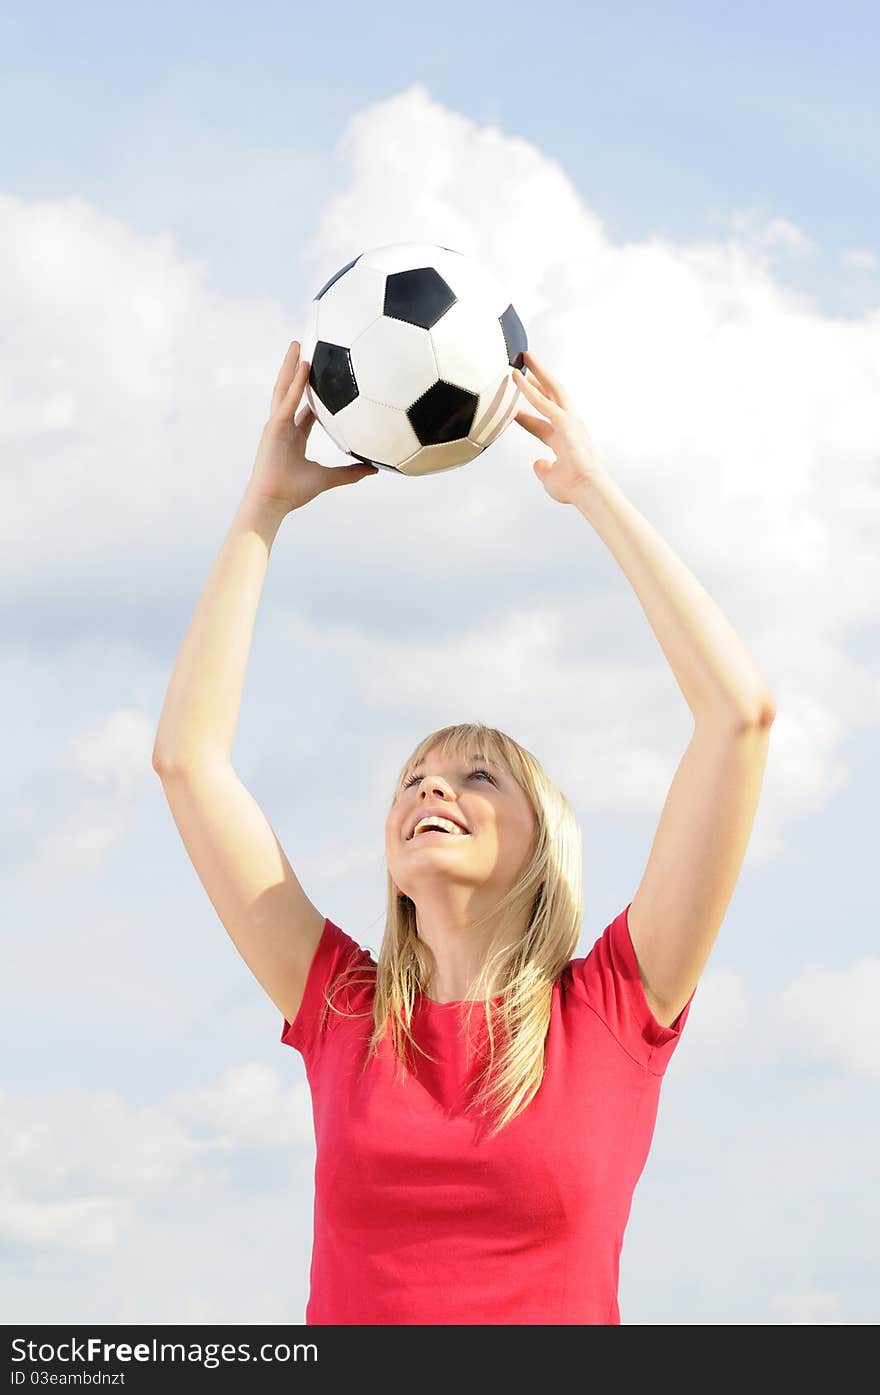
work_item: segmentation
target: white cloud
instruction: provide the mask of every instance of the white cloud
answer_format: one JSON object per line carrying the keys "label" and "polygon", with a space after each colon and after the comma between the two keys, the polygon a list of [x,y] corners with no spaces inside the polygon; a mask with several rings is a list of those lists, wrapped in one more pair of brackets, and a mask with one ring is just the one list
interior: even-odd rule
{"label": "white cloud", "polygon": [[[484,260],[509,287],[536,351],[568,387],[613,473],[737,625],[777,697],[779,711],[753,850],[777,851],[783,825],[804,808],[791,791],[807,788],[820,803],[846,778],[841,744],[847,722],[877,724],[878,684],[844,643],[849,628],[870,622],[880,579],[877,549],[880,321],[831,321],[773,279],[762,248],[808,249],[809,238],[785,219],[740,219],[725,240],[681,246],[662,238],[616,246],[561,166],[528,142],[447,110],[419,84],[352,117],[337,151],[345,183],[317,213],[302,258],[306,279],[291,290],[303,309],[316,286],[361,247],[399,237],[442,240]],[[15,427],[17,464],[5,501],[2,556],[21,593],[65,595],[71,584],[140,595],[147,575],[160,593],[172,586],[194,550],[208,564],[244,483],[280,360],[294,327],[278,304],[224,300],[207,283],[204,265],[184,261],[169,235],[146,239],[79,198],[35,201],[3,199],[4,263],[19,326],[15,356],[0,364],[6,399],[31,415]],[[450,657],[452,641],[432,624],[405,628],[383,657],[394,665],[394,692],[384,683],[380,716],[420,678],[401,658],[420,645],[422,682],[446,708],[459,699],[492,707],[505,685],[512,724],[533,705],[533,692],[503,675],[541,668],[547,729],[569,730],[582,749],[571,784],[577,800],[656,804],[680,754],[668,741],[640,738],[646,686],[659,684],[663,702],[650,715],[665,735],[684,714],[680,695],[625,580],[582,518],[548,500],[529,470],[537,442],[514,425],[476,468],[403,491],[384,476],[369,497],[342,490],[284,527],[297,538],[302,575],[327,566],[326,545],[393,591],[424,564],[417,517],[430,492],[430,535],[444,540],[444,573],[475,579],[454,654],[474,657],[465,672]],[[73,737],[83,776],[134,756],[153,720],[109,706]],[[122,826],[115,806],[91,801],[47,843],[50,857],[98,864]],[[345,459],[315,428],[315,451],[329,464]],[[629,627],[624,666],[609,660],[623,621]],[[352,597],[348,657],[357,651],[358,608]],[[31,521],[39,512],[41,557],[34,564]],[[524,579],[509,609],[507,580],[516,568]],[[602,711],[602,694],[615,687],[615,715]],[[62,398],[77,405],[66,417],[52,405]],[[798,739],[805,720],[823,739]]]}
{"label": "white cloud", "polygon": [[777,991],[755,1002],[748,976],[729,967],[708,967],[701,978],[675,1062],[676,1073],[700,1073],[726,1067],[741,1072],[749,1061],[768,1071],[782,1069],[793,1059],[806,1066],[831,1065],[857,1077],[880,1077],[880,1014],[876,1011],[880,995],[880,959],[865,956],[833,968],[804,967]]}
{"label": "white cloud", "polygon": [[248,1146],[287,1148],[301,1142],[312,1143],[314,1136],[309,1089],[304,1080],[292,1087],[284,1087],[278,1073],[268,1066],[255,1063],[225,1069],[214,1083],[197,1089],[171,1094],[169,1102],[170,1109],[176,1116],[190,1124],[206,1125],[215,1131],[213,1146],[233,1147]]}
{"label": "white cloud", "polygon": [[851,248],[842,251],[840,259],[843,266],[856,271],[874,272],[880,269],[880,258],[869,248]]}
{"label": "white cloud", "polygon": [[674,1061],[676,1074],[710,1071],[741,1064],[744,1053],[751,1050],[752,1012],[745,976],[727,967],[706,970],[701,978]]}
{"label": "white cloud", "polygon": [[19,1193],[9,1186],[0,1185],[0,1234],[7,1243],[37,1249],[47,1248],[75,1252],[83,1256],[104,1255],[119,1243],[131,1218],[131,1206],[122,1200],[99,1196],[83,1198],[72,1197],[54,1200],[37,1200]]}
{"label": "white cloud", "polygon": [[18,1187],[78,1189],[86,1183],[103,1188],[123,1184],[128,1188],[147,1187],[172,1180],[182,1167],[194,1167],[201,1145],[179,1121],[163,1109],[132,1106],[114,1090],[66,1088],[52,1095],[30,1097],[0,1091],[0,1114],[4,1123],[0,1135],[0,1165],[6,1178]]}
{"label": "white cloud", "polygon": [[880,958],[866,956],[839,967],[804,967],[779,995],[775,1009],[775,1024],[782,1040],[789,1042],[804,1059],[822,1064],[828,1064],[871,1078],[880,1078],[880,1014],[877,1006],[880,1001]]}
{"label": "white cloud", "polygon": [[59,781],[67,777],[68,800],[54,805],[49,819],[41,819],[36,828],[28,828],[32,818],[26,809],[13,810],[9,826],[30,836],[27,856],[31,873],[96,870],[123,841],[130,828],[136,801],[155,779],[151,757],[156,723],[148,713],[129,709],[117,709],[102,717],[88,730],[73,731],[55,766]]}
{"label": "white cloud", "polygon": [[754,211],[736,211],[729,217],[729,228],[738,244],[747,247],[752,255],[760,258],[764,253],[769,256],[778,251],[798,258],[805,259],[815,255],[819,250],[819,245],[802,230],[789,220],[778,216],[767,217]]}
{"label": "white cloud", "polygon": [[211,1084],[172,1093],[162,1106],[134,1106],[113,1090],[64,1089],[53,1095],[37,1096],[0,1091],[0,1233],[19,1245],[68,1249],[94,1253],[113,1249],[151,1195],[207,1189],[228,1177],[228,1158],[244,1148],[287,1151],[315,1146],[310,1099],[306,1080],[287,1086],[274,1069],[255,1063],[225,1068]]}
{"label": "white cloud", "polygon": [[68,743],[67,766],[95,786],[125,793],[146,783],[147,772],[151,770],[151,756],[155,732],[154,725],[147,714],[129,709],[118,709],[108,714],[93,730],[76,733]]}

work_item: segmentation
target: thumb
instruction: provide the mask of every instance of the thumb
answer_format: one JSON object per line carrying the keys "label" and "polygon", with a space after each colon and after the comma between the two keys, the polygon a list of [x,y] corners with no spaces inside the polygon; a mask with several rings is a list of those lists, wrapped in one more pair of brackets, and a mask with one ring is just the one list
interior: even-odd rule
{"label": "thumb", "polygon": [[552,467],[551,462],[545,459],[540,459],[534,462],[533,469],[538,479],[543,483],[547,475],[550,471]]}
{"label": "thumb", "polygon": [[329,488],[356,482],[370,475],[374,475],[379,473],[378,467],[369,464],[358,463],[333,468]]}

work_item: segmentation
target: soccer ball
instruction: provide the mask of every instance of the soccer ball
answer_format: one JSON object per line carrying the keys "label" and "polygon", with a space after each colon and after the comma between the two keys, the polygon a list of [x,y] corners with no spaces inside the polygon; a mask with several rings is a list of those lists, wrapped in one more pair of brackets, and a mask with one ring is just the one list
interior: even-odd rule
{"label": "soccer ball", "polygon": [[338,271],[313,298],[300,341],[302,357],[311,363],[305,396],[316,417],[338,448],[356,459],[404,475],[420,476],[456,468],[469,463],[499,437],[515,415],[519,391],[511,376],[511,366],[522,368],[528,342],[522,322],[501,286],[475,260],[444,246],[411,242],[384,246],[362,253]]}

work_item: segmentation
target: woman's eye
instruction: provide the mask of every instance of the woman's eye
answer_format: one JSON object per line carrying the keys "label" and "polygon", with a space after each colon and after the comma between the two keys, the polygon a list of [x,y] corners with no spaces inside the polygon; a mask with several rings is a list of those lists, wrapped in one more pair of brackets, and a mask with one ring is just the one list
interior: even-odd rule
{"label": "woman's eye", "polygon": [[[471,777],[482,774],[492,783],[497,783],[491,773],[482,768],[477,768],[469,773]],[[411,785],[421,780],[424,776],[419,773],[414,773],[403,785],[404,790],[408,789]]]}

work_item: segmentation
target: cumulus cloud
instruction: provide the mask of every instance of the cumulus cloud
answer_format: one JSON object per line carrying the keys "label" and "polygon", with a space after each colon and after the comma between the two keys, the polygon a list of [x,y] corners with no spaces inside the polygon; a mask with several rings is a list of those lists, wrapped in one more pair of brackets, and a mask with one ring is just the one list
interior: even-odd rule
{"label": "cumulus cloud", "polygon": [[[448,110],[418,84],[353,116],[339,144],[340,187],[316,213],[290,293],[303,309],[324,279],[367,245],[410,238],[443,241],[484,261],[508,287],[538,355],[566,384],[612,471],[739,626],[777,698],[778,712],[754,849],[778,850],[783,824],[803,811],[796,790],[821,805],[845,779],[841,732],[847,724],[877,725],[880,683],[845,645],[847,632],[875,621],[871,598],[880,588],[880,557],[874,544],[880,507],[875,448],[880,432],[880,320],[832,321],[774,279],[766,248],[808,249],[810,238],[784,218],[743,222],[726,239],[679,245],[663,238],[616,244],[561,166],[527,141]],[[147,238],[79,198],[33,200],[2,199],[6,297],[19,329],[0,371],[10,413],[0,415],[16,444],[16,470],[7,492],[0,563],[23,597],[87,595],[100,625],[101,593],[166,596],[194,551],[209,562],[246,477],[282,353],[296,329],[278,303],[225,299],[167,233]],[[325,575],[327,543],[379,589],[399,595],[425,566],[411,512],[431,499],[431,535],[444,538],[443,580],[472,579],[456,652],[475,655],[465,671],[449,661],[445,624],[406,626],[382,657],[395,671],[395,695],[383,684],[376,721],[429,671],[440,703],[497,703],[498,674],[537,666],[551,721],[583,743],[593,731],[573,793],[584,802],[604,787],[612,801],[655,803],[673,773],[674,747],[641,737],[645,687],[659,685],[664,733],[682,715],[681,696],[624,580],[584,521],[549,501],[529,470],[536,442],[514,424],[476,468],[417,485],[383,477],[369,499],[342,490],[293,521],[302,568]],[[47,831],[51,856],[98,861],[113,845],[114,807],[91,797],[75,824]],[[142,749],[152,717],[107,707],[71,737],[85,787],[94,783],[96,738],[112,750],[125,722]],[[354,658],[370,587],[359,604],[349,593],[335,618]],[[595,653],[616,643],[622,616],[630,628],[625,668]],[[315,449],[326,463],[345,459],[315,427]],[[29,520],[40,515],[40,559],[35,565]],[[365,670],[364,698],[376,707],[374,664]],[[534,696],[517,684],[509,698],[526,712]],[[602,713],[601,698],[615,684],[616,715]],[[423,652],[418,667],[403,661],[415,641]],[[576,697],[581,730],[571,726]]]}
{"label": "cumulus cloud", "polygon": [[131,1218],[131,1206],[123,1200],[100,1196],[63,1198],[55,1200],[36,1200],[2,1184],[0,1188],[0,1234],[7,1243],[30,1248],[72,1251],[84,1256],[105,1254],[118,1244]]}
{"label": "cumulus cloud", "polygon": [[24,860],[33,876],[42,871],[47,875],[100,869],[129,831],[139,798],[153,779],[151,757],[155,723],[146,711],[118,708],[101,716],[90,728],[73,731],[59,755],[55,769],[56,790],[61,796],[54,804],[50,818],[33,819],[33,806],[22,805],[11,810],[8,826],[12,836],[23,835],[26,847]]}
{"label": "cumulus cloud", "polygon": [[862,247],[846,249],[841,255],[841,261],[845,268],[857,271],[874,272],[880,269],[880,257],[870,249]]}
{"label": "cumulus cloud", "polygon": [[701,979],[675,1059],[676,1073],[712,1071],[725,1066],[741,1067],[744,1050],[750,1047],[750,1033],[752,1029],[752,1010],[745,976],[729,967],[706,970]]}
{"label": "cumulus cloud", "polygon": [[775,1011],[775,1024],[780,1037],[796,1049],[799,1056],[816,1063],[830,1065],[874,1079],[880,1078],[880,1014],[877,1006],[880,1001],[880,958],[866,956],[846,964],[834,967],[805,966],[778,996]]}
{"label": "cumulus cloud", "polygon": [[801,229],[787,219],[776,216],[766,217],[752,212],[734,211],[728,222],[730,231],[741,246],[747,247],[751,255],[768,262],[779,254],[787,254],[801,259],[814,256],[819,250],[818,244]]}
{"label": "cumulus cloud", "polygon": [[278,1073],[266,1065],[255,1063],[225,1069],[211,1085],[171,1094],[169,1105],[174,1114],[190,1123],[211,1128],[214,1147],[233,1148],[246,1145],[264,1148],[287,1148],[301,1142],[310,1142],[314,1137],[310,1098],[306,1081],[285,1089]]}
{"label": "cumulus cloud", "polygon": [[308,1088],[304,1079],[287,1086],[275,1070],[258,1062],[227,1067],[209,1084],[171,1092],[165,1104],[150,1106],[131,1105],[116,1090],[72,1088],[41,1096],[0,1091],[0,1232],[17,1245],[104,1252],[114,1247],[152,1195],[196,1192],[230,1177],[226,1159],[245,1149],[288,1152],[313,1146],[314,1137]]}

